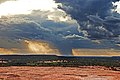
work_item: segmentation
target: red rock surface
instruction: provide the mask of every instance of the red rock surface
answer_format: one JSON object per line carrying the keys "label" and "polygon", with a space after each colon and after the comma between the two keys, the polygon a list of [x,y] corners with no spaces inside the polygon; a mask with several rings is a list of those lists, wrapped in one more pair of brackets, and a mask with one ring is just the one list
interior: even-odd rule
{"label": "red rock surface", "polygon": [[120,71],[113,71],[108,69],[108,68],[96,66],[94,67],[91,66],[87,67],[85,66],[77,68],[79,67],[26,67],[28,66],[21,67],[17,67],[13,66],[11,67],[0,67],[0,80],[120,80]]}

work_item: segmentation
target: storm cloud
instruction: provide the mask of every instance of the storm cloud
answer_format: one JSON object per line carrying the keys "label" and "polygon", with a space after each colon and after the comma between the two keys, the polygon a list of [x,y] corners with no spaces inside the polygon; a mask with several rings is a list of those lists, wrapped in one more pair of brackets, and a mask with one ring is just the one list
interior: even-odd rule
{"label": "storm cloud", "polygon": [[56,0],[57,3],[63,3],[61,4],[63,5],[58,7],[63,10],[74,19],[78,22],[80,26],[80,30],[85,31],[89,34],[88,35],[87,37],[91,39],[108,39],[119,38],[120,32],[120,14],[118,13],[117,13],[115,9],[116,9],[117,5],[114,5],[112,4],[116,2],[120,0]]}
{"label": "storm cloud", "polygon": [[[117,1],[115,0],[65,0],[44,0],[46,1],[40,0],[35,0],[36,2],[32,0],[17,0],[13,1],[7,0],[11,2],[8,7],[5,2],[3,2],[6,10],[8,11],[3,14],[1,14],[0,23],[0,48],[3,50],[10,50],[10,51],[16,48],[19,50],[27,48],[28,47],[24,45],[24,41],[28,40],[29,41],[44,41],[52,45],[56,48],[64,55],[70,55],[72,51],[72,49],[85,48],[92,48],[97,49],[101,48],[114,49],[120,49],[120,47],[115,44],[120,42],[120,14],[116,11],[117,6],[112,4]],[[16,13],[16,11],[23,11],[19,9],[24,9],[27,5],[27,7],[25,11],[27,11],[31,10],[30,13],[29,14],[21,13]],[[15,9],[16,10],[10,9],[13,10],[11,14],[11,11],[7,8],[13,4],[16,5]],[[53,3],[55,7],[54,6],[49,9],[45,5],[49,3],[49,1]],[[37,8],[35,4],[44,4],[41,2],[44,2],[45,11],[44,8],[39,6]],[[31,1],[35,3],[29,3],[33,5],[32,9],[32,11],[30,6],[29,8],[29,4],[27,1]],[[4,7],[3,9],[1,4],[0,8],[0,12],[4,12]],[[17,4],[22,1],[23,6],[19,5],[17,5]],[[10,14],[8,16],[7,12],[8,13]]]}

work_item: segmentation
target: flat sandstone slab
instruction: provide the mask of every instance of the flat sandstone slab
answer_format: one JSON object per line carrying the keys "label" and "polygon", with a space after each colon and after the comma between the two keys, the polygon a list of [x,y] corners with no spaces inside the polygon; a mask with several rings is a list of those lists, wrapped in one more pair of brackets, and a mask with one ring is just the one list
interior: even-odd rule
{"label": "flat sandstone slab", "polygon": [[12,67],[0,67],[0,80],[120,80],[120,71],[113,71],[107,68],[103,67],[96,66],[92,67],[94,66],[84,67],[86,66],[82,67],[31,67],[25,66],[21,67],[17,66],[18,67],[14,66],[10,66]]}

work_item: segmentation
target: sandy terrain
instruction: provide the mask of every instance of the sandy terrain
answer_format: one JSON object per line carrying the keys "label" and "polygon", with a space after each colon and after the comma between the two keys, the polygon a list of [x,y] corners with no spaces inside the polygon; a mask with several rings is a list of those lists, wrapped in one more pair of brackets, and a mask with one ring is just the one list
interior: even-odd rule
{"label": "sandy terrain", "polygon": [[120,71],[113,71],[106,68],[97,66],[95,67],[81,67],[77,68],[73,67],[25,67],[27,66],[21,67],[17,67],[13,66],[11,67],[0,67],[0,80],[120,80]]}

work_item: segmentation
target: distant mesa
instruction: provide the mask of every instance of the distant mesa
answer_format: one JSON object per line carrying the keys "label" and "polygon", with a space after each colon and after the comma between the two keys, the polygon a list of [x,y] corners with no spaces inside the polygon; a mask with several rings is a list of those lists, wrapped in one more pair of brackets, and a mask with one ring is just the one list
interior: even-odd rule
{"label": "distant mesa", "polygon": [[73,56],[120,56],[120,50],[108,49],[72,49],[72,52]]}

